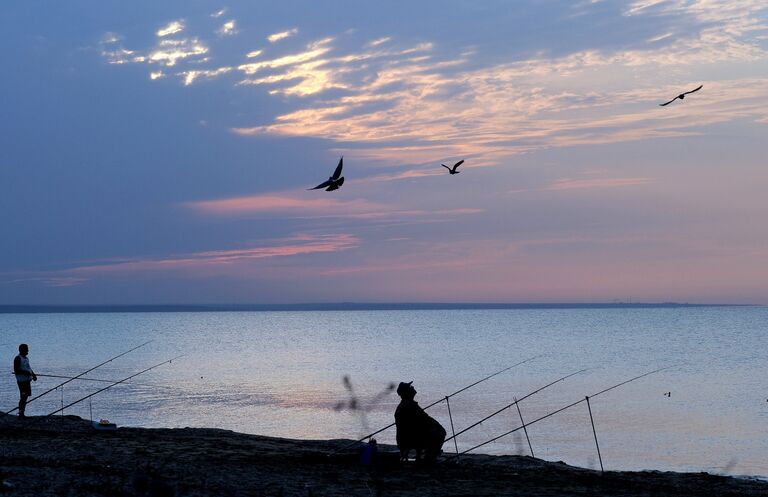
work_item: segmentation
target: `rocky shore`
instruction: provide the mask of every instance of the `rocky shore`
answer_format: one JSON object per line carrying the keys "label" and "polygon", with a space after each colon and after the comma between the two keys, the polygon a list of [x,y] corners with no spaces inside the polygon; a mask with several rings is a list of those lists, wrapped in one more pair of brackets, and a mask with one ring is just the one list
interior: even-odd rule
{"label": "rocky shore", "polygon": [[431,467],[399,463],[395,447],[380,446],[372,465],[362,465],[357,451],[353,449],[335,454],[335,450],[349,444],[347,440],[313,441],[284,439],[243,434],[223,430],[194,428],[172,429],[119,428],[115,430],[95,430],[87,420],[71,416],[23,422],[12,416],[0,417],[0,495],[19,496],[124,496],[128,497],[233,496],[518,496],[536,497],[567,496],[768,496],[768,482],[701,473],[645,472],[602,472],[521,456],[467,455],[458,464],[443,462]]}

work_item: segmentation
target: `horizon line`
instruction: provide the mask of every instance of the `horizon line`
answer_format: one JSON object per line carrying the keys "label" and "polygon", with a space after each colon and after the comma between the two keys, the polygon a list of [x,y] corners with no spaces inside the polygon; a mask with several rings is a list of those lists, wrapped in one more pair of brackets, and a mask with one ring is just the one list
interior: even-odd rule
{"label": "horizon line", "polygon": [[724,303],[653,302],[631,302],[617,301],[615,302],[531,302],[527,303],[503,302],[351,302],[256,304],[20,304],[0,305],[0,314],[27,313],[109,313],[132,312],[226,312],[283,311],[406,310],[412,310],[531,309],[626,308],[670,308],[693,307],[762,307],[764,304]]}

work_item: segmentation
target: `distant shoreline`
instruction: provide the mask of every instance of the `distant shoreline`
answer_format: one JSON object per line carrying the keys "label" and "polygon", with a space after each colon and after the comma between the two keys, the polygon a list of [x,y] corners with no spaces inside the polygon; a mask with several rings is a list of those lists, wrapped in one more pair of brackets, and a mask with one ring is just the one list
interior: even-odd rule
{"label": "distant shoreline", "polygon": [[696,304],[671,302],[655,303],[629,303],[625,302],[607,303],[427,303],[356,303],[342,302],[338,303],[265,304],[238,304],[234,305],[218,304],[178,305],[173,304],[163,305],[0,305],[0,314],[69,313],[124,313],[175,312],[233,312],[296,311],[344,311],[401,310],[524,310],[547,309],[639,309],[729,307],[760,307],[755,304]]}

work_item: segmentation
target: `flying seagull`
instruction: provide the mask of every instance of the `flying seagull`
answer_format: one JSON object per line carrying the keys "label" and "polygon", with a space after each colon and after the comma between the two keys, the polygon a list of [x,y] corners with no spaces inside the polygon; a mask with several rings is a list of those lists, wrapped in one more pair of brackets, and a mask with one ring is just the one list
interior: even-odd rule
{"label": "flying seagull", "polygon": [[683,100],[687,94],[693,93],[699,90],[704,86],[702,85],[701,85],[695,89],[681,94],[669,101],[665,103],[661,104],[658,105],[663,106],[664,106],[668,105],[673,102],[677,99],[679,99]]}
{"label": "flying seagull", "polygon": [[332,176],[330,176],[328,180],[320,184],[315,187],[307,190],[312,190],[325,188],[327,192],[328,191],[333,191],[338,189],[344,184],[344,179],[341,175],[343,164],[343,156],[342,156]]}
{"label": "flying seagull", "polygon": [[449,167],[444,164],[440,164],[447,169],[451,175],[460,173],[461,172],[456,169],[465,161],[463,160],[460,161],[454,164],[452,168]]}

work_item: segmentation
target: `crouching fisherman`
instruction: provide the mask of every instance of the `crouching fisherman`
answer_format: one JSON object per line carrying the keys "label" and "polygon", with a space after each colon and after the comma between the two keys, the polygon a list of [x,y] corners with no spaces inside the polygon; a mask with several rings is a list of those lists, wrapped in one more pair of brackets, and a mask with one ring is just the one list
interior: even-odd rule
{"label": "crouching fisherman", "polygon": [[411,449],[416,450],[416,461],[421,461],[423,456],[424,461],[428,463],[434,462],[440,453],[447,433],[440,423],[426,413],[414,399],[416,391],[411,382],[406,383],[401,382],[397,389],[397,394],[402,398],[395,412],[396,434],[396,441],[400,454],[401,461],[406,461]]}
{"label": "crouching fisherman", "polygon": [[20,394],[19,407],[19,418],[25,418],[25,409],[28,399],[31,395],[31,381],[37,381],[37,377],[31,368],[28,357],[28,344],[19,344],[19,353],[14,359],[14,370]]}

